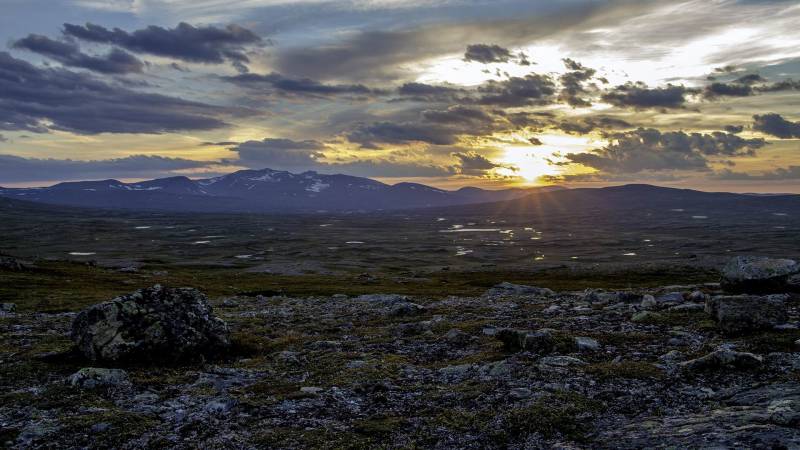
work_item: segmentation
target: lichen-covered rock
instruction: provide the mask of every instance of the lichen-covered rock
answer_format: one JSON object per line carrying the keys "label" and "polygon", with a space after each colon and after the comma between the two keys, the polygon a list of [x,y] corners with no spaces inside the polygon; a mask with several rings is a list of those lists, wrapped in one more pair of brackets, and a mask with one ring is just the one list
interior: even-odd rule
{"label": "lichen-covered rock", "polygon": [[748,369],[760,366],[763,362],[763,358],[752,353],[742,352],[738,352],[728,348],[720,348],[709,354],[702,357],[687,361],[680,364],[680,367],[685,370],[692,371],[712,370],[721,369]]}
{"label": "lichen-covered rock", "polygon": [[592,338],[588,337],[575,337],[574,339],[575,345],[577,350],[581,352],[594,352],[600,350],[600,345],[598,341]]}
{"label": "lichen-covered rock", "polygon": [[787,321],[786,295],[777,295],[759,296],[744,295],[730,296],[718,296],[707,299],[704,310],[715,319],[719,328],[724,331],[730,333],[748,330],[767,329]]}
{"label": "lichen-covered rock", "polygon": [[108,361],[171,361],[218,353],[230,345],[228,328],[224,321],[214,316],[205,296],[197,290],[188,288],[172,289],[156,285],[88,308],[78,314],[72,323],[72,339],[83,354],[91,360]]}
{"label": "lichen-covered rock", "polygon": [[120,369],[94,368],[82,368],[67,379],[68,384],[74,387],[78,387],[84,389],[93,389],[101,387],[116,387],[129,385],[128,375],[125,371]]}
{"label": "lichen-covered rock", "polygon": [[793,260],[787,259],[777,259],[748,256],[740,256],[731,260],[724,268],[721,283],[724,290],[733,293],[747,293],[752,294],[781,292],[787,288],[789,278],[800,271],[800,264]]}
{"label": "lichen-covered rock", "polygon": [[555,293],[550,289],[524,285],[518,285],[507,282],[503,282],[486,291],[484,297],[497,298],[519,296],[551,296]]}

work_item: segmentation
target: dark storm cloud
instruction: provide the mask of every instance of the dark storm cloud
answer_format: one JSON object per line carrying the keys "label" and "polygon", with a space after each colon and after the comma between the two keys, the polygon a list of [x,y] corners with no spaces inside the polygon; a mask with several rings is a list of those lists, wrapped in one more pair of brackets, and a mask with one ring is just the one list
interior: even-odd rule
{"label": "dark storm cloud", "polygon": [[580,119],[566,119],[559,121],[555,121],[553,125],[556,128],[569,134],[587,134],[595,130],[601,130],[601,131],[632,128],[631,124],[621,119],[603,116],[598,117],[592,117]]}
{"label": "dark storm cloud", "polygon": [[238,154],[238,163],[250,167],[263,168],[267,167],[284,169],[293,168],[308,168],[314,166],[319,158],[325,157],[322,151],[327,148],[320,142],[311,140],[297,141],[280,138],[267,138],[260,141],[247,141],[235,146],[230,149]]}
{"label": "dark storm cloud", "polygon": [[475,101],[480,104],[504,107],[513,107],[549,104],[553,102],[553,96],[556,91],[555,84],[551,76],[532,73],[522,77],[512,77],[502,81],[490,80],[478,87],[479,98]]}
{"label": "dark storm cloud", "polygon": [[573,107],[586,107],[591,106],[591,102],[582,96],[588,93],[584,84],[588,81],[596,74],[596,70],[584,66],[580,63],[566,57],[563,61],[569,72],[562,74],[559,78],[562,88],[559,98],[562,101]]}
{"label": "dark storm cloud", "polygon": [[750,84],[728,83],[716,82],[706,86],[703,95],[707,98],[713,98],[725,96],[736,97],[743,97],[753,95],[753,89]]}
{"label": "dark storm cloud", "polygon": [[740,133],[744,130],[744,126],[740,125],[728,125],[724,127],[725,131],[732,134],[736,134]]}
{"label": "dark storm cloud", "polygon": [[747,74],[735,80],[736,83],[745,84],[753,84],[763,82],[767,80],[758,74]]}
{"label": "dark storm cloud", "polygon": [[527,140],[532,144],[530,145],[539,146],[544,145],[544,144],[539,138],[535,137],[532,137]]}
{"label": "dark storm cloud", "polygon": [[642,83],[628,83],[617,86],[602,96],[603,101],[619,107],[629,107],[637,109],[659,108],[684,108],[686,100],[685,96],[693,91],[681,85],[673,85],[669,84],[665,87],[654,88],[650,88]]}
{"label": "dark storm cloud", "polygon": [[314,80],[306,78],[294,79],[285,77],[277,73],[262,75],[249,73],[233,76],[223,77],[224,80],[246,88],[287,95],[310,96],[329,96],[349,94],[363,96],[382,93],[379,91],[373,90],[361,84],[341,85],[324,84]]}
{"label": "dark storm cloud", "polygon": [[464,56],[464,60],[478,62],[484,64],[507,62],[513,57],[512,53],[507,49],[498,45],[492,44],[475,44],[471,45],[468,45]]}
{"label": "dark storm cloud", "polygon": [[353,131],[347,133],[347,137],[350,142],[357,143],[366,148],[379,148],[379,144],[403,144],[411,142],[423,142],[438,145],[451,145],[456,143],[457,130],[449,127],[428,125],[414,122],[397,123],[388,121],[382,121],[368,124],[358,124]]}
{"label": "dark storm cloud", "polygon": [[118,178],[144,178],[168,175],[174,171],[189,169],[204,168],[217,164],[214,162],[197,161],[179,158],[170,158],[159,156],[135,155],[122,158],[89,161],[27,158],[9,155],[0,155],[0,180],[7,182],[22,182],[83,179]]}
{"label": "dark storm cloud", "polygon": [[452,124],[466,126],[476,125],[482,127],[486,124],[490,124],[494,122],[494,118],[486,112],[480,109],[461,105],[457,105],[444,110],[429,110],[423,111],[422,115],[428,122],[444,124]]}
{"label": "dark storm cloud", "polygon": [[800,122],[792,122],[787,120],[780,115],[775,113],[770,113],[766,114],[753,116],[754,121],[753,128],[754,130],[783,139],[796,138],[800,138]]}
{"label": "dark storm cloud", "polygon": [[145,64],[132,55],[117,48],[112,48],[107,55],[99,56],[93,56],[83,53],[76,43],[54,40],[42,35],[32,34],[11,44],[13,48],[27,50],[57,61],[66,66],[82,68],[101,73],[110,74],[141,73]]}
{"label": "dark storm cloud", "polygon": [[511,122],[505,114],[500,111],[487,111],[473,106],[455,105],[446,109],[430,110],[425,110],[421,112],[416,120],[400,121],[396,122],[388,121],[381,121],[358,124],[355,129],[346,134],[348,140],[367,148],[378,148],[380,144],[402,144],[414,142],[421,142],[437,145],[451,145],[457,142],[459,136],[486,136],[499,131],[519,128],[521,127]]}
{"label": "dark storm cloud", "polygon": [[770,180],[800,180],[800,166],[790,166],[786,168],[779,168],[772,171],[762,173],[754,174],[742,172],[736,172],[726,169],[716,173],[715,177],[719,179],[728,180],[757,180],[761,181]]}
{"label": "dark storm cloud", "polygon": [[796,90],[800,90],[800,81],[797,81],[790,79],[785,80],[757,87],[756,90],[763,92],[775,92]]}
{"label": "dark storm cloud", "polygon": [[464,175],[475,176],[480,176],[484,175],[491,170],[497,168],[508,168],[513,170],[512,166],[495,163],[477,152],[472,151],[470,152],[455,152],[451,154],[459,161],[457,168],[458,172]]}
{"label": "dark storm cloud", "polygon": [[6,52],[0,52],[0,130],[25,130],[33,132],[45,132],[49,129],[69,131],[81,134],[114,133],[159,133],[183,130],[209,130],[226,126],[216,115],[222,112],[222,108],[162,95],[141,93],[129,89],[111,85],[83,73],[75,73],[64,69],[40,68],[22,60],[14,58]]}
{"label": "dark storm cloud", "polygon": [[89,23],[85,25],[64,24],[64,33],[69,36],[91,42],[115,45],[136,53],[143,53],[172,58],[195,63],[218,64],[227,60],[238,66],[249,61],[246,52],[246,46],[261,44],[261,38],[250,30],[234,24],[221,28],[211,26],[197,27],[182,22],[175,28],[165,28],[154,26],[129,32],[116,28],[110,30],[102,26]]}
{"label": "dark storm cloud", "polygon": [[618,133],[611,136],[612,140],[608,145],[588,153],[572,153],[564,156],[570,163],[578,163],[605,173],[614,174],[628,174],[652,171],[673,171],[677,170],[706,171],[710,170],[708,156],[749,156],[766,144],[763,139],[745,139],[728,133],[716,132],[711,134],[687,133],[680,131],[663,133],[658,130],[641,128],[633,131]]}
{"label": "dark storm cloud", "polygon": [[409,82],[400,86],[397,91],[400,96],[407,100],[434,102],[438,102],[453,101],[464,95],[466,91],[464,89],[440,85],[433,85],[416,82]]}

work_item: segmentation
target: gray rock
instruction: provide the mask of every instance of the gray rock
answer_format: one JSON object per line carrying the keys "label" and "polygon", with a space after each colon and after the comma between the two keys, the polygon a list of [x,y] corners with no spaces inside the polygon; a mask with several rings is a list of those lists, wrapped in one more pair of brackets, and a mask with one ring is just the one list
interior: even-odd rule
{"label": "gray rock", "polygon": [[518,351],[522,350],[545,354],[552,352],[555,347],[555,340],[551,330],[547,329],[542,329],[534,332],[510,329],[501,329],[496,336],[503,344],[507,351]]}
{"label": "gray rock", "polygon": [[472,336],[458,329],[451,329],[445,334],[444,339],[451,344],[458,346],[463,346],[469,344],[472,340]]}
{"label": "gray rock", "polygon": [[203,409],[208,413],[212,415],[221,416],[225,416],[235,407],[237,403],[235,399],[229,398],[218,398],[210,401],[205,405]]}
{"label": "gray rock", "polygon": [[547,356],[539,359],[538,366],[540,369],[561,368],[577,366],[583,366],[588,364],[581,359],[569,356]]}
{"label": "gray rock", "polygon": [[356,297],[354,300],[361,302],[366,302],[383,306],[391,306],[398,303],[405,302],[409,299],[407,296],[395,294],[366,294]]}
{"label": "gray rock", "polygon": [[514,399],[524,399],[532,397],[532,391],[527,388],[514,388],[509,391],[509,396]]}
{"label": "gray rock", "polygon": [[662,305],[670,305],[679,304],[684,302],[684,297],[682,293],[678,292],[669,292],[671,293],[664,294],[657,297],[656,300],[657,304]]}
{"label": "gray rock", "polygon": [[104,422],[98,422],[100,423],[93,424],[90,429],[90,431],[94,434],[99,434],[104,433],[110,429],[111,427],[110,423]]}
{"label": "gray rock", "polygon": [[696,290],[692,292],[687,296],[687,300],[691,302],[702,303],[704,303],[708,297],[706,294],[701,291],[697,290]]}
{"label": "gray rock", "polygon": [[650,295],[644,295],[641,302],[640,306],[644,309],[648,310],[651,309],[655,309],[657,306],[657,302],[654,296]]}
{"label": "gray rock", "polygon": [[778,324],[783,323],[787,320],[786,295],[753,296],[745,295],[737,296],[718,296],[710,298],[705,305],[705,311],[715,319],[720,329],[728,333],[752,330],[771,328]]}
{"label": "gray rock", "polygon": [[401,302],[392,306],[389,312],[390,315],[397,317],[412,316],[416,315],[425,311],[425,307],[421,305],[415,303],[407,302]]}
{"label": "gray rock", "polygon": [[130,384],[127,373],[123,370],[119,369],[95,368],[83,368],[74,374],[68,377],[67,381],[71,386],[86,389],[94,389],[100,387],[116,387]]}
{"label": "gray rock", "polygon": [[171,361],[218,353],[230,345],[228,328],[224,321],[215,317],[204,295],[197,290],[187,288],[171,289],[156,285],[88,308],[78,314],[72,324],[72,339],[83,354],[91,360],[110,361],[151,361],[162,360]]}
{"label": "gray rock", "polygon": [[702,311],[706,308],[704,304],[700,303],[688,302],[690,303],[685,303],[673,306],[667,309],[670,311],[685,312]]}
{"label": "gray rock", "polygon": [[555,294],[552,290],[545,288],[523,285],[519,285],[506,282],[502,282],[486,291],[484,296],[492,298],[520,296],[551,296]]}
{"label": "gray rock", "polygon": [[598,341],[592,338],[586,337],[575,337],[575,344],[578,351],[585,352],[592,352],[600,350],[600,345]]}
{"label": "gray rock", "polygon": [[556,314],[562,310],[562,308],[558,305],[553,304],[549,306],[542,311],[543,314],[547,315],[551,315]]}
{"label": "gray rock", "polygon": [[705,356],[684,362],[678,365],[683,369],[689,371],[715,370],[724,369],[748,369],[760,366],[764,362],[762,357],[751,353],[743,352],[738,352],[728,348],[720,348]]}
{"label": "gray rock", "polygon": [[0,303],[0,313],[12,313],[16,312],[16,304],[12,303]]}
{"label": "gray rock", "polygon": [[738,256],[730,261],[724,268],[721,283],[724,290],[733,293],[744,293],[757,294],[783,292],[788,286],[788,282],[790,277],[800,272],[800,266],[796,261],[788,259],[777,259],[749,256]]}
{"label": "gray rock", "polygon": [[229,308],[235,308],[239,306],[238,302],[232,298],[227,298],[225,299],[224,299],[221,305],[222,307]]}
{"label": "gray rock", "polygon": [[631,317],[631,321],[635,323],[646,323],[658,320],[663,316],[658,313],[650,311],[642,311],[635,314]]}

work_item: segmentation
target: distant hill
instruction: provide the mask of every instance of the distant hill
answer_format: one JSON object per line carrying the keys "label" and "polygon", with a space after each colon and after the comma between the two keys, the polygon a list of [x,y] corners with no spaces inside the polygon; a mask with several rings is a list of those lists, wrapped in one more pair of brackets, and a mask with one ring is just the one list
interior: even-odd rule
{"label": "distant hill", "polygon": [[538,193],[511,200],[473,205],[447,207],[439,210],[440,213],[493,215],[500,214],[527,214],[550,215],[563,214],[573,216],[611,213],[619,215],[629,211],[647,211],[651,213],[663,213],[684,212],[696,214],[698,219],[703,219],[703,214],[713,212],[729,215],[741,213],[790,214],[800,214],[800,195],[785,194],[777,195],[764,195],[704,192],[695,190],[670,188],[638,184],[611,187],[571,189]]}
{"label": "distant hill", "polygon": [[537,192],[561,189],[556,187],[521,189],[487,190],[476,188],[467,188],[451,191],[414,183],[385,184],[371,179],[344,175],[326,175],[313,172],[295,173],[267,169],[257,170],[244,170],[214,178],[194,180],[184,177],[172,177],[134,183],[124,183],[117,180],[86,181],[61,183],[50,187],[18,189],[0,187],[0,196],[51,204],[98,208],[106,208],[184,212],[284,212],[335,211],[367,211],[438,207],[510,200]]}

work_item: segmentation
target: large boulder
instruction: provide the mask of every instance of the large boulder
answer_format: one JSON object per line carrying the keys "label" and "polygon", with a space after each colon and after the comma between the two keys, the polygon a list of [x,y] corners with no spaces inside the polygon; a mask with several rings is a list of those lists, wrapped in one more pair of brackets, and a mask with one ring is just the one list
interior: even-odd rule
{"label": "large boulder", "polygon": [[201,355],[210,356],[223,350],[230,345],[228,328],[224,321],[214,316],[205,296],[197,290],[188,288],[172,289],[156,285],[88,308],[77,315],[72,324],[72,338],[86,358],[97,361],[172,361],[195,358]]}
{"label": "large boulder", "polygon": [[788,281],[791,276],[800,272],[800,266],[796,261],[788,259],[777,259],[748,256],[738,256],[730,261],[724,268],[721,283],[723,289],[732,293],[741,293],[760,294],[784,292],[788,285]]}
{"label": "large boulder", "polygon": [[786,322],[787,318],[786,295],[777,294],[765,296],[737,295],[733,296],[718,296],[707,299],[705,306],[705,312],[711,315],[716,321],[719,328],[726,332],[733,333],[743,331],[773,328],[776,325]]}

